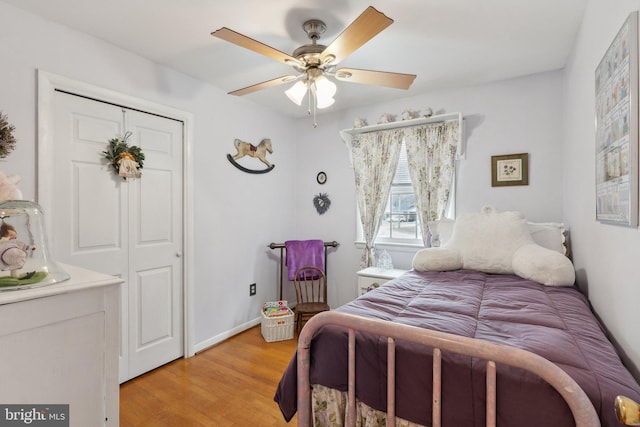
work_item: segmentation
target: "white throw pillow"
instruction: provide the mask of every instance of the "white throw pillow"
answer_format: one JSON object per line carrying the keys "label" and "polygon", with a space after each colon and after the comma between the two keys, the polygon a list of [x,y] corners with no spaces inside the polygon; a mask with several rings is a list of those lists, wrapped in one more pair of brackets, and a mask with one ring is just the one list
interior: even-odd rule
{"label": "white throw pillow", "polygon": [[444,271],[462,268],[498,274],[513,274],[551,286],[569,286],[574,283],[575,273],[572,263],[561,253],[538,245],[531,236],[525,216],[519,212],[498,212],[492,207],[484,207],[479,214],[463,214],[455,221],[450,239],[440,247],[420,250],[414,257],[413,266],[417,271]]}
{"label": "white throw pillow", "polygon": [[558,253],[547,249],[535,244],[531,244],[520,247],[513,255],[513,269],[515,274],[521,277],[551,286],[569,286],[573,284],[575,280],[575,272],[571,261],[565,256],[558,256]]}
{"label": "white throw pillow", "polygon": [[423,271],[448,271],[462,268],[462,263],[459,251],[455,250],[449,250],[445,248],[425,248],[416,253],[413,260],[413,266],[416,270]]}

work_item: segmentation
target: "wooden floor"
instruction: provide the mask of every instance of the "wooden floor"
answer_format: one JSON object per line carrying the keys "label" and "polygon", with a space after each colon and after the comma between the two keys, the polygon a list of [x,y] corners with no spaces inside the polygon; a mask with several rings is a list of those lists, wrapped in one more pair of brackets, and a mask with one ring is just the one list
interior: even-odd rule
{"label": "wooden floor", "polygon": [[200,426],[243,427],[276,426],[293,426],[297,425],[295,417],[288,425],[284,420],[273,398],[279,378],[293,355],[297,343],[296,339],[269,343],[265,342],[258,326],[233,337],[188,359],[179,359],[153,371],[122,384],[120,388],[120,427],[151,426],[157,427],[170,426],[183,427]]}

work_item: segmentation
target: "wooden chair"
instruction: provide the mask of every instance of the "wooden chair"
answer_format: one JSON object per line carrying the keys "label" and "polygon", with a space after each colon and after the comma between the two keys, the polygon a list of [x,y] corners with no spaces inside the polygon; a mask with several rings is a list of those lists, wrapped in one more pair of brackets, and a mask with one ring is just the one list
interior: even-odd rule
{"label": "wooden chair", "polygon": [[311,266],[306,266],[298,269],[295,273],[295,278],[293,282],[295,287],[297,303],[295,308],[296,320],[296,329],[298,333],[301,330],[303,321],[305,322],[317,313],[331,310],[327,302],[327,283],[325,274],[321,269]]}

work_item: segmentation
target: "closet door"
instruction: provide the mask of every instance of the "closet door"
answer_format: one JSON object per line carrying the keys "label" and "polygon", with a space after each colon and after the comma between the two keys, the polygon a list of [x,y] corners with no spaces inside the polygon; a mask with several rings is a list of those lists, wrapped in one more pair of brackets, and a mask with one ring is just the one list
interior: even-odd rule
{"label": "closet door", "polygon": [[134,377],[184,355],[183,347],[182,228],[182,123],[177,121],[135,111],[126,113],[126,129],[132,132],[130,143],[143,148],[145,159],[141,178],[131,182],[128,202],[130,222],[129,235],[129,282],[129,378]]}
{"label": "closet door", "polygon": [[[127,109],[74,95],[56,92],[54,105],[55,117],[54,151],[56,170],[52,187],[56,191],[51,212],[53,230],[48,230],[56,258],[62,262],[122,277],[125,281],[121,289],[121,347],[120,382],[125,381],[179,357],[183,354],[182,211],[182,123],[177,121]],[[105,162],[102,154],[111,138],[121,135],[126,131],[133,132],[127,142],[142,147],[146,157],[141,179],[126,181],[117,175]]]}

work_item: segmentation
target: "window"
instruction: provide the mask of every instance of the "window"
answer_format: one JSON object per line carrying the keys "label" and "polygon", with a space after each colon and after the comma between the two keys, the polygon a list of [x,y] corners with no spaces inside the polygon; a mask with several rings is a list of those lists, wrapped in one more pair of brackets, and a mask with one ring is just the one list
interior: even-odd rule
{"label": "window", "polygon": [[409,173],[406,151],[405,145],[403,141],[398,163],[391,189],[390,195],[378,233],[376,241],[380,243],[386,242],[418,244],[422,244],[420,225],[416,213],[416,201]]}
{"label": "window", "polygon": [[[423,238],[428,238],[421,224],[422,215],[418,212],[414,186],[411,180],[406,146],[409,146],[411,156],[415,156],[416,160],[424,159],[425,164],[416,164],[415,175],[420,177],[418,192],[421,198],[428,198],[429,217],[455,217],[455,179],[457,155],[464,151],[460,148],[462,116],[459,112],[433,118],[420,119],[420,123],[374,125],[364,129],[341,130],[341,135],[349,146],[356,175],[356,196],[359,204],[364,203],[368,212],[380,212],[382,203],[386,204],[380,219],[367,215],[367,234],[365,238],[359,210],[357,214],[357,242],[364,245],[363,265],[369,263],[368,259],[373,246],[406,246],[409,251],[423,245]],[[390,194],[387,202],[371,196],[367,192],[386,184],[380,181],[392,179]],[[395,170],[389,168],[393,164],[387,163],[390,155],[399,160]],[[382,144],[372,149],[368,148],[370,144]],[[374,173],[376,168],[380,168],[380,175]],[[376,231],[375,239],[372,243],[374,227]]]}

